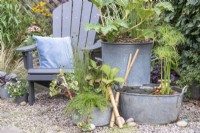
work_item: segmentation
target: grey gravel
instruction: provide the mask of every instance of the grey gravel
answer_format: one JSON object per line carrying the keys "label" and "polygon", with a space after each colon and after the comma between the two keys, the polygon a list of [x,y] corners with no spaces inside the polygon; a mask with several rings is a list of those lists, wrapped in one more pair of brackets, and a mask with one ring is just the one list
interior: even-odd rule
{"label": "grey gravel", "polygon": [[[0,133],[58,133],[81,133],[81,130],[72,124],[72,121],[70,120],[70,116],[68,116],[64,113],[68,99],[63,96],[58,96],[51,98],[48,94],[48,90],[40,91],[36,96],[36,101],[33,107],[28,105],[23,106],[17,105],[13,102],[13,99],[4,100],[0,99]],[[180,116],[179,115],[179,120],[184,120],[188,122],[188,125],[185,127],[178,127],[175,122],[171,124],[163,125],[141,125],[137,124],[136,127],[127,127],[126,125],[124,129],[120,129],[116,127],[111,129],[108,127],[98,127],[91,133],[135,133],[133,132],[142,133],[200,133],[200,102],[195,100],[183,103],[183,105]]]}

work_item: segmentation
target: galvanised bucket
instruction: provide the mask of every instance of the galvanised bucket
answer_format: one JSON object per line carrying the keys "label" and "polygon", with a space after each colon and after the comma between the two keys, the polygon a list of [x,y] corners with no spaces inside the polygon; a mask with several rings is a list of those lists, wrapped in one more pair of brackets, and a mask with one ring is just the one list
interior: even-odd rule
{"label": "galvanised bucket", "polygon": [[[104,111],[101,111],[97,108],[96,107],[91,115],[92,119],[92,121],[90,123],[94,124],[96,126],[104,126],[109,124],[110,122],[111,115],[112,111],[112,108],[111,107],[107,107]],[[72,120],[73,124],[77,124],[77,123],[82,121],[84,119],[78,118],[76,117],[80,115],[78,113],[76,114],[72,114]]]}
{"label": "galvanised bucket", "polygon": [[152,42],[144,43],[129,43],[125,44],[117,43],[112,43],[102,42],[102,58],[103,64],[108,64],[112,66],[112,67],[116,67],[120,69],[118,76],[123,77],[125,77],[126,70],[129,58],[129,56],[131,53],[133,57],[135,53],[138,47],[139,51],[139,52],[134,64],[129,74],[127,81],[127,86],[139,86],[143,84],[149,84],[150,82],[150,76],[151,60],[151,56]]}

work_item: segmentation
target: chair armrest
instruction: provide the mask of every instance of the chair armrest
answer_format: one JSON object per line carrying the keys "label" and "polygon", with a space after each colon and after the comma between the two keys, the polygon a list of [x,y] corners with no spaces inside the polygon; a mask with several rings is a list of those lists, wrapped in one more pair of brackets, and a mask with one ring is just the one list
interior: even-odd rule
{"label": "chair armrest", "polygon": [[15,51],[22,52],[24,64],[24,67],[27,69],[33,68],[33,57],[32,53],[33,51],[36,47],[35,43],[34,45],[26,46],[15,49],[17,50]]}
{"label": "chair armrest", "polygon": [[31,51],[35,49],[36,49],[36,44],[31,45],[22,47],[16,49],[16,51],[21,52],[26,52]]}

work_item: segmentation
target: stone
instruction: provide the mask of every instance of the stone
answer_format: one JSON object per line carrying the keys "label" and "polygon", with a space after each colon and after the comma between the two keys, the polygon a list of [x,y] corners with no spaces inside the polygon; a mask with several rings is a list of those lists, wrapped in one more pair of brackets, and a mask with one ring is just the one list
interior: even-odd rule
{"label": "stone", "polygon": [[20,103],[21,106],[25,106],[27,103],[24,101]]}
{"label": "stone", "polygon": [[[120,116],[120,119],[123,126],[125,123],[125,122],[124,118]],[[119,125],[117,121],[116,119],[116,124]]]}
{"label": "stone", "polygon": [[95,125],[91,123],[90,126],[90,131],[94,130],[96,127]]}
{"label": "stone", "polygon": [[128,126],[132,126],[133,127],[137,125],[135,122],[128,122],[127,124]]}
{"label": "stone", "polygon": [[188,123],[186,121],[182,120],[177,122],[177,126],[182,127],[186,127]]}
{"label": "stone", "polygon": [[126,124],[125,123],[125,119],[122,117],[120,117],[122,125]]}
{"label": "stone", "polygon": [[126,120],[126,123],[133,122],[134,122],[134,119],[132,118],[130,118]]}

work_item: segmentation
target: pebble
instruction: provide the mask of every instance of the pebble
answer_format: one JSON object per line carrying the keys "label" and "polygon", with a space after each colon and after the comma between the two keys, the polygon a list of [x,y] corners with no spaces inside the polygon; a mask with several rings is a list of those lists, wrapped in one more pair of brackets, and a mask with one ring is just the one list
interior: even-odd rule
{"label": "pebble", "polygon": [[94,130],[96,127],[94,124],[90,124],[90,131]]}
{"label": "pebble", "polygon": [[[123,117],[120,117],[120,119],[123,126],[125,123],[125,121]],[[116,124],[119,125],[117,121],[116,119]]]}
{"label": "pebble", "polygon": [[128,122],[127,125],[129,126],[133,126],[133,127],[137,125],[135,122]]}
{"label": "pebble", "polygon": [[21,106],[25,106],[27,103],[24,101],[20,103]]}
{"label": "pebble", "polygon": [[134,119],[132,118],[130,118],[126,120],[126,123],[133,122],[134,122]]}
{"label": "pebble", "polygon": [[182,120],[177,122],[177,126],[182,127],[186,127],[188,123],[186,121]]}

